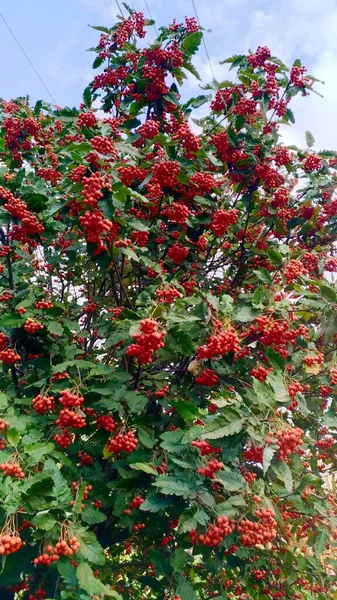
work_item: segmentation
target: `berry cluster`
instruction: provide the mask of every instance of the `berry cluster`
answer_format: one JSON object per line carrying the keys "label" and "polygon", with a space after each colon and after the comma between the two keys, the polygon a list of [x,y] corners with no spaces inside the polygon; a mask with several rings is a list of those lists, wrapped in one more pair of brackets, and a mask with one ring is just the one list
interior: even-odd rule
{"label": "berry cluster", "polygon": [[147,526],[143,523],[139,523],[134,526],[134,531],[138,532],[145,528]]}
{"label": "berry cluster", "polygon": [[1,332],[0,333],[0,351],[2,351],[6,348],[7,344],[7,339],[5,334]]}
{"label": "berry cluster", "polygon": [[290,283],[302,275],[306,274],[308,272],[302,262],[294,259],[291,259],[287,265],[284,270],[284,276],[288,285]]}
{"label": "berry cluster", "polygon": [[197,359],[207,358],[211,358],[218,355],[222,356],[227,354],[231,352],[235,353],[240,349],[238,336],[235,330],[230,328],[221,332],[221,333],[212,335],[208,338],[206,346],[199,346],[197,352]]}
{"label": "berry cluster", "polygon": [[0,536],[0,555],[8,555],[16,552],[22,548],[23,542],[20,536],[14,533],[15,534],[4,534]]}
{"label": "berry cluster", "polygon": [[56,434],[53,439],[62,449],[66,449],[73,441],[74,437],[74,435],[70,433],[67,429],[63,429],[65,430],[62,430],[62,433]]}
{"label": "berry cluster", "polygon": [[103,179],[98,171],[87,177],[83,177],[82,182],[84,186],[83,195],[85,204],[86,204],[92,207],[95,207],[98,201],[103,195],[102,189],[104,185]]}
{"label": "berry cluster", "polygon": [[122,451],[128,452],[130,453],[134,451],[138,445],[138,441],[133,432],[130,431],[125,434],[120,433],[110,440],[108,447],[108,451],[116,454]]}
{"label": "berry cluster", "polygon": [[43,600],[45,599],[47,594],[45,590],[41,589],[39,589],[35,591],[34,594],[29,594],[28,599],[29,600]]}
{"label": "berry cluster", "polygon": [[258,447],[252,446],[251,447],[243,452],[243,457],[245,460],[257,463],[261,463],[262,465],[263,459],[263,448],[259,446]]}
{"label": "berry cluster", "polygon": [[55,546],[49,545],[46,548],[45,552],[40,555],[33,560],[33,564],[37,566],[40,565],[51,566],[49,565],[58,560],[59,560],[60,556],[71,556],[78,551],[81,545],[76,537],[72,537],[69,539],[62,539],[57,542]]}
{"label": "berry cluster", "polygon": [[13,462],[13,463],[6,462],[0,464],[0,469],[3,473],[5,476],[9,476],[15,478],[21,479],[25,477],[25,475],[24,471],[20,468],[19,464]]}
{"label": "berry cluster", "polygon": [[165,336],[165,331],[159,331],[158,323],[154,319],[148,318],[150,319],[145,319],[140,322],[140,333],[134,334],[132,337],[138,342],[130,345],[127,350],[128,355],[137,357],[140,363],[144,364],[148,364],[152,362],[152,354],[157,350],[164,346],[163,340]]}
{"label": "berry cluster", "polygon": [[115,428],[116,427],[114,419],[108,414],[107,414],[97,418],[97,425],[107,431],[111,433]]}
{"label": "berry cluster", "polygon": [[138,495],[134,497],[134,498],[129,505],[130,510],[131,509],[135,508],[139,508],[144,501],[144,499],[140,496]]}
{"label": "berry cluster", "polygon": [[157,183],[163,188],[174,188],[178,182],[177,177],[181,169],[179,163],[172,161],[163,161],[153,165],[152,171],[153,175],[152,179]]}
{"label": "berry cluster", "polygon": [[1,418],[0,419],[0,431],[1,431],[8,428],[9,426],[9,422],[5,421]]}
{"label": "berry cluster", "polygon": [[43,329],[44,329],[44,325],[42,323],[35,321],[31,318],[28,318],[25,323],[24,325],[24,329],[30,334],[34,334]]}
{"label": "berry cluster", "polygon": [[1,361],[5,364],[11,365],[16,363],[17,362],[21,359],[21,356],[11,349],[5,349],[7,350],[0,351],[0,361]]}
{"label": "berry cluster", "polygon": [[237,222],[239,213],[236,209],[231,209],[227,210],[219,209],[214,213],[210,227],[214,233],[217,237],[221,237],[225,234],[229,227]]}
{"label": "berry cluster", "polygon": [[218,453],[221,452],[221,448],[217,448],[210,445],[207,441],[203,440],[200,441],[196,440],[191,442],[191,446],[196,447],[200,449],[201,456]]}
{"label": "berry cluster", "polygon": [[243,546],[252,547],[258,545],[262,545],[273,540],[277,534],[276,527],[277,525],[273,511],[268,508],[261,510],[255,510],[254,514],[261,522],[251,521],[247,519],[242,520],[238,526],[238,530],[240,534],[240,541]]}
{"label": "berry cluster", "polygon": [[278,456],[279,460],[284,460],[292,453],[299,453],[300,447],[303,443],[303,439],[302,439],[304,432],[301,428],[297,427],[293,428],[285,428],[280,430],[276,432],[277,441],[276,443],[279,448]]}
{"label": "berry cluster", "polygon": [[[331,385],[337,385],[337,367],[335,367],[331,369],[330,374],[330,381]],[[1,352],[0,354],[1,356]]]}
{"label": "berry cluster", "polygon": [[265,381],[265,380],[268,375],[273,369],[271,368],[268,369],[260,365],[259,365],[251,370],[251,375],[256,379],[260,381]]}
{"label": "berry cluster", "polygon": [[149,232],[147,231],[134,231],[131,237],[133,242],[139,247],[146,247],[148,243],[149,239]]}
{"label": "berry cluster", "polygon": [[84,112],[79,114],[77,121],[77,126],[80,128],[84,126],[88,128],[93,127],[95,127],[97,123],[97,119],[95,115],[92,111],[87,111],[89,112]]}
{"label": "berry cluster", "polygon": [[215,459],[214,460],[210,460],[208,461],[206,466],[198,469],[198,473],[205,476],[206,477],[212,479],[214,479],[214,473],[222,469],[223,465],[223,463]]}
{"label": "berry cluster", "polygon": [[93,149],[97,152],[103,155],[112,155],[115,160],[117,159],[118,153],[116,148],[111,140],[105,137],[97,135],[90,139],[90,143]]}
{"label": "berry cluster", "polygon": [[59,416],[56,423],[60,428],[64,428],[71,427],[79,429],[85,427],[86,423],[85,418],[81,415],[66,408],[60,411]]}
{"label": "berry cluster", "polygon": [[83,404],[84,400],[83,396],[76,394],[71,393],[71,391],[66,389],[60,392],[59,402],[66,408],[76,407],[80,407]]}
{"label": "berry cluster", "polygon": [[235,528],[235,523],[224,516],[225,517],[220,517],[216,520],[216,524],[211,524],[209,526],[204,534],[199,535],[199,541],[203,544],[207,546],[214,546],[218,547],[221,543],[224,538],[225,537],[232,534]]}
{"label": "berry cluster", "polygon": [[173,262],[178,265],[182,263],[185,260],[189,253],[189,248],[175,243],[169,249],[167,253],[167,257]]}
{"label": "berry cluster", "polygon": [[92,465],[94,462],[94,458],[85,452],[80,450],[78,453],[79,461],[80,465],[84,466],[87,465]]}
{"label": "berry cluster", "polygon": [[188,217],[189,217],[190,211],[188,207],[181,203],[176,202],[167,208],[163,209],[161,214],[167,217],[171,222],[176,223],[181,226],[184,226]]}
{"label": "berry cluster", "polygon": [[32,406],[35,411],[39,414],[44,414],[49,411],[53,410],[55,406],[55,401],[53,397],[44,396],[40,394],[32,399]]}
{"label": "berry cluster", "polygon": [[156,290],[156,295],[158,299],[159,302],[169,303],[170,305],[173,301],[174,303],[175,298],[180,298],[183,296],[182,295],[175,287],[170,285],[165,288],[159,289]]}
{"label": "berry cluster", "polygon": [[219,378],[218,377],[214,370],[206,368],[197,378],[196,376],[195,382],[198,384],[211,387],[216,384]]}

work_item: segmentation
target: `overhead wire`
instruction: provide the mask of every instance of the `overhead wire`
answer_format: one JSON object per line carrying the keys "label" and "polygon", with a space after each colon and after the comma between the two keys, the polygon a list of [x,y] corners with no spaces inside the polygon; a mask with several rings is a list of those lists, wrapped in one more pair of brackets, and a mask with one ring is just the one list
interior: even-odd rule
{"label": "overhead wire", "polygon": [[[214,80],[215,80],[215,76],[210,58],[204,35],[202,38],[205,51],[208,61],[213,79]],[[199,28],[201,28],[201,26],[198,14],[194,0],[191,0],[191,1],[195,14]]]}
{"label": "overhead wire", "polygon": [[144,0],[145,5],[149,14],[150,18],[153,22],[153,26],[155,30],[157,36],[159,35],[158,32],[156,25],[151,13],[147,0]]}
{"label": "overhead wire", "polygon": [[37,70],[26,52],[15,34],[9,25],[2,13],[0,13],[0,16],[4,23],[24,55],[32,68],[51,99],[54,104],[57,104],[55,99],[45,83]]}

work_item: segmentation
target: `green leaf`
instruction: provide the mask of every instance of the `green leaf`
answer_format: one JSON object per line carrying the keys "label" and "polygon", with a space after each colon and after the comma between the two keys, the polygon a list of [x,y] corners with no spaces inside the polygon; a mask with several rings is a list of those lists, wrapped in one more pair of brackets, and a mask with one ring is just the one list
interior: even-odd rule
{"label": "green leaf", "polygon": [[93,533],[82,527],[73,525],[70,529],[73,536],[76,536],[81,545],[81,546],[78,552],[83,558],[92,563],[96,565],[104,565],[105,559],[103,550],[96,537]]}
{"label": "green leaf", "polygon": [[255,306],[261,306],[262,302],[266,295],[266,290],[265,286],[259,286],[254,292],[252,296],[252,304]]}
{"label": "green leaf", "polygon": [[271,347],[267,347],[267,355],[268,361],[272,367],[278,370],[278,369],[282,369],[283,371],[285,364],[285,359],[277,352]]}
{"label": "green leaf", "polygon": [[274,396],[273,392],[269,386],[265,383],[253,378],[253,388],[256,395],[256,402],[267,406],[272,407],[274,403]]}
{"label": "green leaf", "polygon": [[92,98],[91,89],[89,85],[84,91],[83,94],[83,101],[86,107],[86,108],[90,108],[92,103]]}
{"label": "green leaf", "polygon": [[28,465],[34,465],[38,462],[45,456],[51,453],[55,449],[55,445],[50,442],[48,443],[38,443],[29,445],[25,447],[25,452],[29,454],[29,458],[27,462]]}
{"label": "green leaf", "polygon": [[273,465],[275,466],[273,468],[279,478],[284,482],[285,486],[288,491],[292,491],[293,487],[293,479],[291,471],[289,465],[284,461],[279,461],[277,465]]}
{"label": "green leaf", "polygon": [[59,561],[56,563],[56,567],[63,580],[65,584],[75,589],[78,585],[78,580],[76,574],[76,570],[74,566],[68,561]]}
{"label": "green leaf", "polygon": [[159,488],[162,494],[167,495],[172,495],[181,496],[186,499],[195,497],[195,491],[188,482],[179,481],[169,476],[164,475],[159,477],[153,484],[155,486]]}
{"label": "green leaf", "polygon": [[142,429],[141,428],[138,432],[138,438],[142,445],[150,449],[155,445],[156,441],[154,437],[148,432]]}
{"label": "green leaf", "polygon": [[306,131],[305,133],[305,137],[308,149],[315,145],[315,139],[313,135],[310,131]]}
{"label": "green leaf", "polygon": [[10,427],[7,431],[7,438],[8,442],[10,445],[15,447],[19,443],[20,437],[20,433],[16,428],[12,427]]}
{"label": "green leaf", "polygon": [[185,578],[181,577],[181,580],[177,588],[177,593],[181,598],[181,600],[198,600],[198,598],[192,586],[191,585]]}
{"label": "green leaf", "polygon": [[3,410],[7,407],[8,403],[8,398],[5,393],[0,393],[0,410]]}
{"label": "green leaf", "polygon": [[221,481],[225,483],[225,487],[226,491],[237,491],[245,489],[247,485],[246,481],[240,473],[234,471],[232,472],[228,471],[228,472],[221,471],[217,473],[217,477],[221,479]]}
{"label": "green leaf", "polygon": [[272,462],[273,458],[277,451],[276,447],[270,446],[272,445],[268,445],[264,447],[263,454],[263,465],[264,473],[266,474]]}
{"label": "green leaf", "polygon": [[151,475],[155,475],[156,473],[155,469],[150,465],[145,463],[132,463],[131,465],[130,463],[130,468],[137,470],[140,470],[146,473]]}
{"label": "green leaf", "polygon": [[227,415],[221,415],[215,418],[211,423],[204,428],[200,439],[217,439],[233,435],[240,432],[246,419],[240,418],[236,418],[229,423]]}
{"label": "green leaf", "polygon": [[322,529],[318,534],[315,541],[314,550],[316,555],[319,557],[326,548],[329,543],[330,539],[330,534],[328,530]]}
{"label": "green leaf", "polygon": [[72,496],[67,480],[62,476],[61,471],[57,464],[53,460],[49,459],[45,462],[43,472],[46,474],[51,476],[54,484],[53,488],[55,499],[52,504],[55,506],[64,505],[62,504],[68,505],[71,500],[72,500]]}
{"label": "green leaf", "polygon": [[182,548],[177,548],[174,552],[170,560],[170,564],[172,568],[175,573],[179,572],[183,572],[184,569],[187,563],[188,561],[189,563],[190,558]]}
{"label": "green leaf", "polygon": [[55,519],[47,510],[43,512],[38,513],[31,519],[31,523],[36,527],[45,531],[48,531],[53,528],[57,521]]}
{"label": "green leaf", "polygon": [[125,397],[128,403],[129,408],[132,413],[138,413],[142,412],[147,405],[149,401],[148,397],[144,395],[134,391],[130,391],[126,393]]}
{"label": "green leaf", "polygon": [[91,525],[92,524],[100,523],[104,522],[107,518],[106,515],[99,511],[91,507],[87,507],[81,514],[82,520],[87,523]]}
{"label": "green leaf", "polygon": [[187,443],[184,442],[182,438],[183,438],[184,432],[180,430],[172,431],[165,432],[160,436],[163,441],[161,442],[160,446],[165,450],[172,453],[178,453],[186,448]]}
{"label": "green leaf", "polygon": [[115,591],[111,589],[111,587],[104,584],[97,578],[95,577],[93,572],[91,568],[85,563],[81,563],[77,568],[76,572],[79,585],[84,590],[91,596],[95,595],[112,597],[117,599],[122,600],[122,597]]}
{"label": "green leaf", "polygon": [[197,32],[192,33],[185,37],[181,44],[181,49],[183,53],[189,57],[196,53],[200,45],[203,35],[201,31],[197,31]]}
{"label": "green leaf", "polygon": [[337,303],[337,294],[335,290],[330,286],[326,285],[322,285],[321,287],[320,285],[320,292],[323,298],[332,303]]}
{"label": "green leaf", "polygon": [[171,502],[161,496],[157,495],[152,495],[147,497],[140,507],[140,510],[147,512],[155,513],[160,511],[166,508],[170,503]]}

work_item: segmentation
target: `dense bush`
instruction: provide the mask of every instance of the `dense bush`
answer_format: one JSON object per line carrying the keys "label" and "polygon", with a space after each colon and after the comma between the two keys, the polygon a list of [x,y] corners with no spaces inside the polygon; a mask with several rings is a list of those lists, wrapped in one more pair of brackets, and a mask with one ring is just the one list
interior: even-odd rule
{"label": "dense bush", "polygon": [[[334,242],[337,228],[336,153],[329,151],[313,152],[314,137],[308,131],[305,150],[280,144],[279,124],[293,124],[292,97],[311,93],[314,81],[297,60],[290,70],[266,48],[224,61],[236,70],[236,82],[215,82],[203,88],[206,93],[182,102],[178,89],[190,73],[199,77],[191,60],[203,37],[194,19],[162,29],[153,45],[137,47],[136,40],[145,36],[143,14],[132,13],[112,29],[96,28],[101,32],[93,67],[100,70],[84,93],[80,110],[54,108],[39,102],[32,109],[26,100],[2,101],[0,149],[0,362],[0,412],[1,584],[33,600],[111,598],[153,600],[324,598],[334,594],[337,502],[332,482],[336,459],[337,362],[335,352],[337,334]],[[203,105],[207,116],[191,119],[192,111]]]}

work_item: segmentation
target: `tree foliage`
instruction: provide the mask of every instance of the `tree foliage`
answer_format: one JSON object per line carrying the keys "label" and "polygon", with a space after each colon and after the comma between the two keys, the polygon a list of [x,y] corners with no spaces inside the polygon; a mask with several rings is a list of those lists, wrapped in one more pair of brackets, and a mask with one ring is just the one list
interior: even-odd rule
{"label": "tree foliage", "polygon": [[[183,100],[178,89],[190,73],[197,75],[192,59],[203,37],[194,19],[162,29],[153,45],[136,44],[151,23],[130,9],[129,17],[110,29],[102,27],[93,67],[99,71],[84,93],[81,109],[59,108],[39,102],[32,108],[24,98],[1,103],[0,230],[0,409],[1,585],[35,600],[108,598],[154,600],[326,598],[335,591],[337,507],[334,483],[337,416],[336,312],[337,294],[332,275],[337,269],[334,247],[337,228],[336,172],[337,156],[333,151],[312,152],[313,135],[306,132],[306,150],[282,145],[279,125],[294,123],[291,99],[311,92],[315,83],[298,61],[289,69],[266,48],[225,60],[236,72],[236,82],[214,82],[198,97]],[[202,104],[208,107],[206,117],[190,117]]]}

